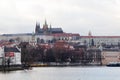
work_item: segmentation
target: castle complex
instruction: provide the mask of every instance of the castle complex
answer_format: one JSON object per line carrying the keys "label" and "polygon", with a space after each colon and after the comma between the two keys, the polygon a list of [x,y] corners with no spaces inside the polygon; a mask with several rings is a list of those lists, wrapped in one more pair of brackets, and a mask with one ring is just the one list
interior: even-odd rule
{"label": "castle complex", "polygon": [[120,45],[120,36],[93,36],[90,31],[87,36],[83,36],[75,33],[76,34],[71,33],[67,33],[62,30],[62,28],[54,27],[54,28],[50,25],[48,26],[46,19],[45,22],[43,25],[43,27],[40,27],[40,23],[36,22],[35,29],[35,33],[29,33],[13,34],[6,34],[0,35],[0,40],[17,40],[19,42],[29,42],[33,41],[38,42],[36,41],[40,42],[37,40],[44,40],[46,42],[54,40],[54,39],[59,40],[65,40],[71,42],[69,41],[78,42],[80,43],[83,44],[90,46],[98,46],[102,44],[105,45]]}
{"label": "castle complex", "polygon": [[35,31],[34,33],[27,33],[13,34],[4,34],[0,35],[0,40],[14,40],[20,42],[39,42],[39,40],[44,40],[45,44],[46,43],[55,39],[58,40],[68,40],[66,41],[72,40],[76,40],[77,39],[78,40],[80,36],[79,34],[76,34],[63,32],[62,28],[58,27],[54,27],[54,28],[50,25],[49,27],[46,20],[45,19],[45,23],[44,23],[42,28],[40,27],[40,23],[36,22]]}

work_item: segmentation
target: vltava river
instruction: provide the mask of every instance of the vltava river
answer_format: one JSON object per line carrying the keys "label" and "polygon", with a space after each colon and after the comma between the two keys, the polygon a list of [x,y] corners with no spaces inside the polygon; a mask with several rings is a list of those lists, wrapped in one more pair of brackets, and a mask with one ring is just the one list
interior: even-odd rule
{"label": "vltava river", "polygon": [[33,68],[33,70],[23,71],[25,70],[21,71],[15,71],[4,73],[0,72],[0,80],[119,80],[120,78],[120,67],[40,67],[38,68]]}

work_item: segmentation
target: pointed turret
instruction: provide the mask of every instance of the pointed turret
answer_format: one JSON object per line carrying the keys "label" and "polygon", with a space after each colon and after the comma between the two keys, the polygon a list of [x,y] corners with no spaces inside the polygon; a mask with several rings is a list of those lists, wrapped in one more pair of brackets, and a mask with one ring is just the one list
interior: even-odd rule
{"label": "pointed turret", "polygon": [[45,25],[47,25],[47,22],[45,18]]}
{"label": "pointed turret", "polygon": [[39,33],[40,27],[40,23],[36,22],[36,24],[35,33]]}
{"label": "pointed turret", "polygon": [[43,26],[43,30],[46,31],[48,30],[48,25],[46,19],[45,22]]}

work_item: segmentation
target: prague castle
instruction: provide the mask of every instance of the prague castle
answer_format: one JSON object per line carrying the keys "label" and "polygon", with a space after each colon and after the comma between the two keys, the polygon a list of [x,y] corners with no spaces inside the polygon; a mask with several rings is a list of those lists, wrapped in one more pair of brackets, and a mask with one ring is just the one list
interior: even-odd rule
{"label": "prague castle", "polygon": [[43,26],[43,28],[41,28],[39,23],[36,22],[35,34],[46,34],[44,35],[49,34],[64,33],[63,32],[62,28],[52,28],[51,24],[48,28],[48,25],[46,19],[45,22]]}

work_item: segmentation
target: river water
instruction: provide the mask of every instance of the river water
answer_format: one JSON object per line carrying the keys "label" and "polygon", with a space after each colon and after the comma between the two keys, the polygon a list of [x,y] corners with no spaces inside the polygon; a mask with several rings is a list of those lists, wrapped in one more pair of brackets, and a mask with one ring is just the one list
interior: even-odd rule
{"label": "river water", "polygon": [[0,72],[0,80],[119,80],[120,78],[120,67],[40,67],[38,68],[34,68],[31,70],[14,71],[3,73],[4,72]]}

